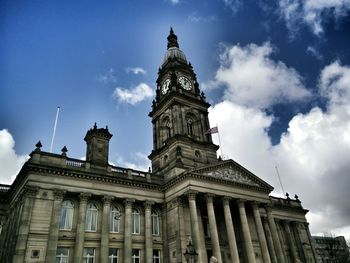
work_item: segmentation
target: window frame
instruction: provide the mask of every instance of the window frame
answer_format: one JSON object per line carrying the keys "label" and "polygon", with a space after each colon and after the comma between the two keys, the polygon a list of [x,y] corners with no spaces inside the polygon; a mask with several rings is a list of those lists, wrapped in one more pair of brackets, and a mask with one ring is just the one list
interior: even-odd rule
{"label": "window frame", "polygon": [[[139,249],[132,249],[132,263],[141,263],[141,250]],[[133,253],[137,251],[138,252],[137,254],[139,255],[137,255]],[[135,260],[139,259],[138,260],[138,261]]]}
{"label": "window frame", "polygon": [[[119,249],[117,248],[109,248],[109,252],[108,261],[110,263],[114,263],[114,259],[116,259],[117,263],[119,262]],[[116,253],[116,255],[113,254],[115,253],[111,253],[111,250],[114,249]]]}
{"label": "window frame", "polygon": [[[109,232],[112,233],[119,233],[120,231],[121,215],[121,211],[118,206],[114,205],[113,204],[111,211],[110,209],[109,227]],[[119,217],[117,220],[116,218],[118,215],[119,212]]]}
{"label": "window frame", "polygon": [[[85,220],[85,231],[92,232],[97,232],[98,224],[98,211],[99,213],[98,205],[94,202],[90,202],[92,203],[88,203],[86,211]],[[95,216],[95,228],[93,228],[93,219]],[[94,206],[94,209],[91,209],[91,206]],[[90,218],[90,219],[88,218],[89,216]]]}
{"label": "window frame", "polygon": [[[56,258],[55,262],[58,263],[68,263],[69,261],[69,248],[67,247],[57,247],[56,254]],[[62,253],[58,255],[58,253],[57,255],[59,249],[65,249],[67,250],[67,254],[66,255]],[[57,261],[58,260],[60,261]]]}
{"label": "window frame", "polygon": [[[96,248],[92,247],[85,247],[83,251],[83,263],[94,263],[95,261],[96,252]],[[91,249],[93,250],[93,254],[92,257],[89,253],[85,253],[85,251],[89,250],[87,249]],[[89,260],[93,259],[92,260],[92,261]]]}
{"label": "window frame", "polygon": [[[152,228],[152,235],[155,236],[159,236],[160,234],[160,221],[159,214],[156,210],[152,210],[151,216]],[[154,226],[156,225],[156,227]],[[156,224],[155,223],[156,221]]]}
{"label": "window frame", "polygon": [[[152,263],[161,263],[161,250],[157,249],[154,249],[153,252],[152,259]],[[158,254],[159,255],[155,255],[155,250]]]}
{"label": "window frame", "polygon": [[[132,211],[132,234],[140,234],[141,232],[141,214],[139,210],[140,209],[134,208]],[[136,222],[136,214],[138,219]],[[139,231],[136,231],[137,230]]]}
{"label": "window frame", "polygon": [[[61,209],[60,217],[59,230],[72,230],[73,225],[74,213],[74,202],[71,200],[67,199],[62,202]],[[70,204],[71,206],[67,205]],[[64,213],[64,218],[63,216]]]}

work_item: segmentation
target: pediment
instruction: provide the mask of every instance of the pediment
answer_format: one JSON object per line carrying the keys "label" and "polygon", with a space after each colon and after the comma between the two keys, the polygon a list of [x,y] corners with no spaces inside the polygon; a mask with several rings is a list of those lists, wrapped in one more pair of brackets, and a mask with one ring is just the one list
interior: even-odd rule
{"label": "pediment", "polygon": [[239,164],[232,160],[226,160],[228,161],[223,161],[217,164],[204,167],[192,170],[191,173],[195,174],[199,174],[204,176],[213,178],[229,182],[261,189],[265,191],[272,191],[273,187],[261,179]]}

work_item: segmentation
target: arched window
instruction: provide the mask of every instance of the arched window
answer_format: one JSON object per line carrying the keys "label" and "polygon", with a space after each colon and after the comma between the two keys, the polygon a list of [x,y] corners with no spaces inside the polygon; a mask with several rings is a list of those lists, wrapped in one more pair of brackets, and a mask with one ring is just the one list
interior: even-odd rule
{"label": "arched window", "polygon": [[113,206],[110,212],[110,222],[109,224],[110,232],[117,233],[119,232],[120,227],[120,223],[121,213],[118,207]]}
{"label": "arched window", "polygon": [[153,210],[151,215],[152,221],[152,234],[155,235],[159,235],[159,216],[157,212],[158,211]]}
{"label": "arched window", "polygon": [[132,214],[132,233],[135,234],[140,234],[140,214],[138,210],[137,209],[133,209]]}
{"label": "arched window", "polygon": [[59,229],[64,230],[71,230],[72,228],[73,218],[74,210],[74,206],[73,202],[69,200],[65,200],[62,204],[60,222]]}
{"label": "arched window", "polygon": [[189,135],[193,135],[193,119],[190,117],[188,117],[187,120],[187,134]]}
{"label": "arched window", "polygon": [[90,231],[96,231],[97,229],[97,228],[98,208],[96,204],[92,203],[89,203],[87,207],[86,220],[85,226],[85,230]]}

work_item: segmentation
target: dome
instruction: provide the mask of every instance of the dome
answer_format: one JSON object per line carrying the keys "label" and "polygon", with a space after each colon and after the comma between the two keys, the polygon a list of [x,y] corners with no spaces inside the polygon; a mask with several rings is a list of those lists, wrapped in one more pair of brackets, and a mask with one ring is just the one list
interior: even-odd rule
{"label": "dome", "polygon": [[177,47],[169,47],[167,51],[164,56],[163,63],[164,64],[168,59],[173,58],[177,58],[181,60],[186,63],[187,63],[186,57],[184,53]]}

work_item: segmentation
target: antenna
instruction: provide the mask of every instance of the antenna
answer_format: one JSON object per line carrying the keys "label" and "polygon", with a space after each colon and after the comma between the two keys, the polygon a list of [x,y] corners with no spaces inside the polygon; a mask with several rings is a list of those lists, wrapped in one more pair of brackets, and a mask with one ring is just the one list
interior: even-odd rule
{"label": "antenna", "polygon": [[60,109],[59,105],[57,108],[57,109],[55,121],[54,126],[52,138],[51,143],[50,149],[50,153],[52,153],[53,145],[56,131],[58,118]]}
{"label": "antenna", "polygon": [[283,196],[285,196],[285,193],[282,183],[279,172],[276,164],[275,167],[275,168],[278,176],[279,182],[281,186],[281,188],[283,192]]}

